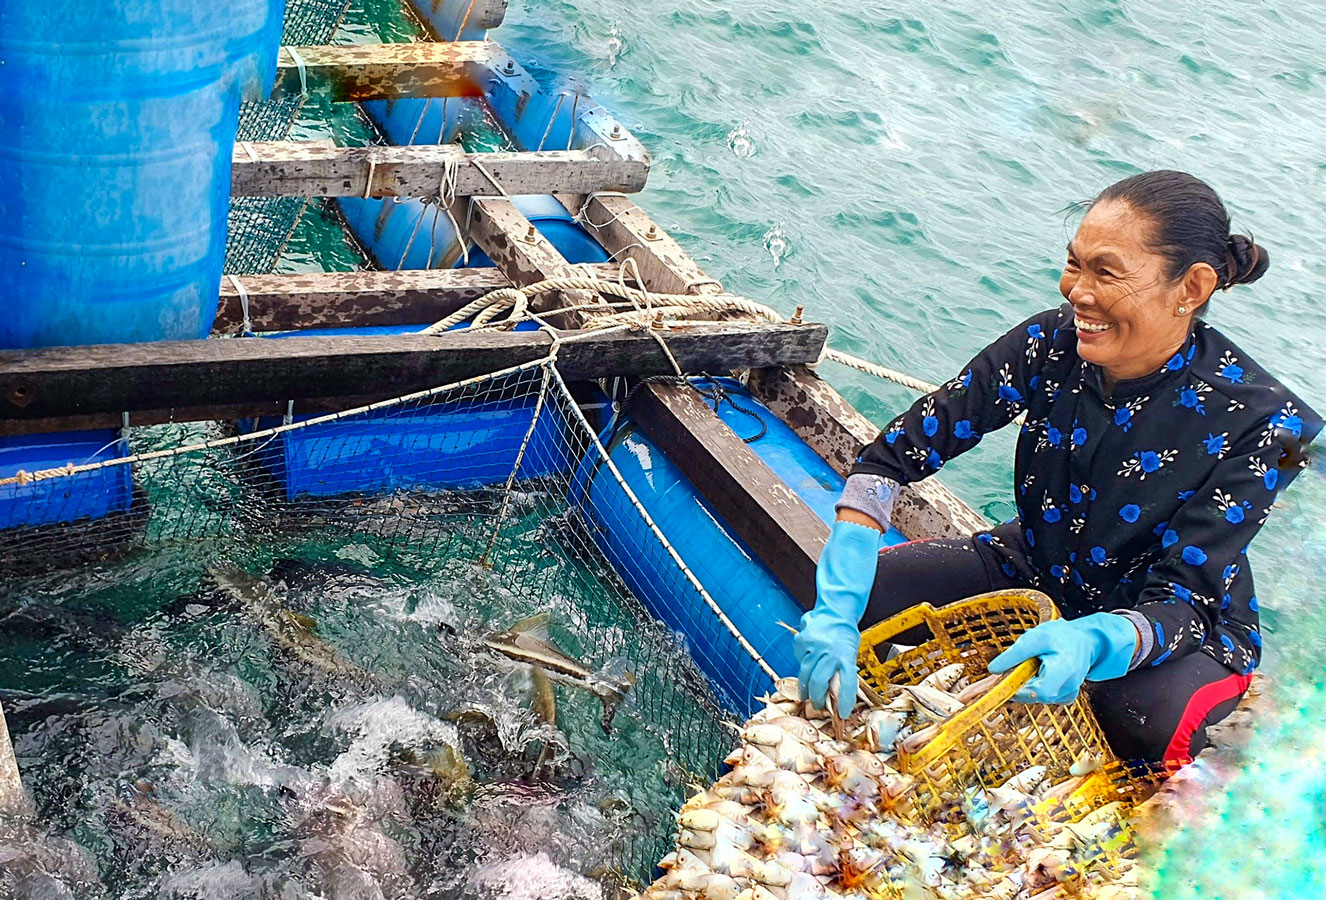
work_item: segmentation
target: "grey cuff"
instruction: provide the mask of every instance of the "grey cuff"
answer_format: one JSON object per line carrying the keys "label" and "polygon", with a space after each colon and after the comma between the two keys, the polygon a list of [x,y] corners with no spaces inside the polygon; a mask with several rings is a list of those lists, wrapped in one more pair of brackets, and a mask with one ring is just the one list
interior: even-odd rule
{"label": "grey cuff", "polygon": [[850,509],[860,512],[872,518],[886,531],[890,526],[894,500],[899,483],[880,475],[862,474],[849,474],[840,499],[835,506],[835,510]]}
{"label": "grey cuff", "polygon": [[1141,661],[1147,658],[1154,648],[1155,639],[1151,622],[1145,615],[1135,610],[1126,610],[1122,609],[1111,611],[1115,614],[1129,619],[1136,627],[1139,637],[1138,646],[1129,665],[1129,671],[1135,669]]}

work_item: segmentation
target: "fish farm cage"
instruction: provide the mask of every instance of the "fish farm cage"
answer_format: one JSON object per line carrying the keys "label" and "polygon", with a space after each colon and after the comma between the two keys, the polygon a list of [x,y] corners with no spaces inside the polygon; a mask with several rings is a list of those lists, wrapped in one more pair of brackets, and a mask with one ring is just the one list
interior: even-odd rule
{"label": "fish farm cage", "polygon": [[[382,556],[422,569],[483,567],[529,610],[545,607],[550,596],[585,596],[584,621],[553,623],[560,646],[593,670],[620,659],[635,677],[625,715],[636,718],[674,767],[672,807],[683,800],[687,783],[710,783],[735,739],[723,720],[745,710],[752,696],[770,687],[772,671],[717,606],[641,506],[609,449],[631,429],[613,430],[612,404],[606,396],[574,397],[550,358],[493,374],[340,413],[236,422],[224,437],[212,426],[145,426],[112,441],[97,462],[0,478],[0,565],[6,590],[21,595],[26,585],[77,567],[103,567],[128,558],[144,566],[180,547],[207,547],[194,563],[199,584],[207,580],[206,560],[222,559],[250,568],[281,540],[327,536],[361,539]],[[669,817],[625,832],[610,865],[625,881],[645,882],[669,844],[674,826]],[[679,633],[709,636],[687,646],[690,656],[674,652]],[[720,685],[741,686],[742,694],[726,694]],[[630,769],[632,758],[612,762]]]}

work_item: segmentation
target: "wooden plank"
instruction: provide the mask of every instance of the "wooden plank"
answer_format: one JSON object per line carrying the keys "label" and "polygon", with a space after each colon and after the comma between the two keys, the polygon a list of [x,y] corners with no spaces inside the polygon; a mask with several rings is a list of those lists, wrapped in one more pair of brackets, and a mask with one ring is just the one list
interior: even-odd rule
{"label": "wooden plank", "polygon": [[[228,403],[172,408],[133,410],[129,419],[132,427],[170,423],[227,420],[255,417],[283,417],[291,407],[285,400],[254,403]],[[0,418],[0,436],[5,436],[107,428],[120,428],[123,423],[123,412],[113,412],[35,419]],[[331,398],[318,397],[301,399],[293,407],[295,414],[322,413],[341,411],[400,396],[396,390],[355,397]]]}
{"label": "wooden plank", "polygon": [[0,708],[0,815],[14,817],[30,815],[33,809],[22,783],[2,706]]}
{"label": "wooden plank", "polygon": [[634,258],[648,289],[665,293],[692,294],[716,294],[722,292],[721,285],[704,272],[682,247],[629,198],[616,196],[585,197],[559,194],[558,199],[572,212],[581,213],[584,225],[615,259]]}
{"label": "wooden plank", "polygon": [[[425,325],[441,319],[491,291],[510,286],[510,282],[497,268],[465,268],[457,269],[307,273],[283,275],[247,275],[223,278],[213,335],[239,334],[243,329],[243,312],[236,280],[247,296],[251,326],[256,331],[277,331],[335,327]],[[621,268],[613,263],[572,266],[573,272],[616,282]]]}
{"label": "wooden plank", "polygon": [[736,534],[807,610],[815,604],[815,564],[828,536],[829,528],[709,407],[692,387],[673,384],[644,384],[632,397],[631,414],[647,435],[666,453]]}
{"label": "wooden plank", "polygon": [[[760,369],[751,373],[749,386],[756,396],[787,424],[839,473],[846,476],[861,449],[879,434],[880,429],[867,419],[826,382],[807,367]],[[991,523],[960,499],[936,477],[903,488],[895,502],[893,524],[909,539],[964,536],[990,527]]]}
{"label": "wooden plank", "polygon": [[[41,419],[88,414],[355,395],[383,391],[401,394],[484,374],[545,356],[552,339],[544,332],[481,332],[457,331],[434,336],[338,337],[225,339],[0,351],[0,418]],[[782,326],[724,323],[689,326],[669,332],[667,344],[687,372],[719,371],[734,367],[803,363],[817,358],[828,331],[823,325]],[[618,333],[589,335],[561,347],[559,369],[569,381],[616,375],[670,374],[672,366],[650,334]]]}
{"label": "wooden plank", "polygon": [[293,95],[305,90],[327,90],[335,101],[357,101],[406,97],[480,97],[493,70],[516,69],[515,61],[499,46],[489,41],[461,41],[322,46],[282,47],[278,56],[278,71],[273,98]]}
{"label": "wooden plank", "polygon": [[601,159],[586,151],[500,152],[469,154],[456,144],[400,146],[337,147],[330,141],[282,142],[243,142],[236,145],[232,157],[232,192],[233,196],[364,197],[436,197],[442,189],[448,166],[454,167],[453,188],[455,196],[494,194],[497,189],[475,162],[479,163],[511,194],[538,194],[565,191],[587,192],[600,191],[638,192],[645,186],[649,168],[648,161],[628,159]]}
{"label": "wooden plank", "polygon": [[[469,200],[469,235],[487,254],[497,269],[515,284],[522,287],[547,279],[575,275],[574,269],[556,249],[507,198],[477,197]],[[583,306],[601,302],[599,295],[585,291],[569,291],[536,298],[532,305],[536,312],[562,306]],[[576,311],[560,315],[558,323],[573,327],[583,323],[583,316]]]}

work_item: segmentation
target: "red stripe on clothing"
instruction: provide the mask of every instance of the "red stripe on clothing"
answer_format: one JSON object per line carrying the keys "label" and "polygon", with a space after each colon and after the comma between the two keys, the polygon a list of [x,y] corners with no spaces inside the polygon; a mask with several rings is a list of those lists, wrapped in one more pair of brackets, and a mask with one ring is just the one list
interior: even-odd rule
{"label": "red stripe on clothing", "polygon": [[924,543],[938,540],[938,538],[926,538],[922,539],[912,539],[897,544],[885,546],[880,549],[878,553],[882,554],[889,551],[919,543]]}
{"label": "red stripe on clothing", "polygon": [[1252,679],[1250,675],[1231,675],[1223,679],[1208,684],[1195,691],[1188,703],[1163,756],[1164,763],[1171,771],[1192,761],[1191,748],[1192,736],[1215,707],[1239,696],[1246,691]]}

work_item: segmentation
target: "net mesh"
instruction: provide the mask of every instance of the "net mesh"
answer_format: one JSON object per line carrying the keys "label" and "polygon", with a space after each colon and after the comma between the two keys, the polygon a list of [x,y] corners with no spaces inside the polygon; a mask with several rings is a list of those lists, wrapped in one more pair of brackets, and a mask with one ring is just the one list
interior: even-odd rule
{"label": "net mesh", "polygon": [[[623,714],[635,722],[639,737],[616,746],[595,764],[629,782],[646,763],[672,772],[649,790],[666,792],[665,809],[684,800],[686,785],[711,783],[735,738],[723,722],[730,699],[717,697],[696,663],[726,668],[754,693],[769,686],[768,672],[739,639],[627,488],[599,434],[566,384],[551,359],[340,414],[242,422],[140,427],[127,436],[131,457],[0,480],[0,579],[13,597],[30,590],[23,583],[67,566],[102,567],[127,558],[149,567],[184,548],[206,548],[206,556],[243,560],[271,556],[270,547],[323,536],[354,537],[407,568],[490,566],[493,578],[532,609],[554,596],[581,596],[584,621],[561,624],[555,635],[563,649],[593,669],[621,659],[637,679]],[[669,815],[621,828],[603,848],[602,870],[634,883],[648,883],[654,863],[670,848],[673,826]],[[657,603],[672,603],[685,610],[687,633],[708,635],[703,644],[679,653],[677,635],[658,620]]]}
{"label": "net mesh", "polygon": [[[307,205],[305,197],[232,197],[228,218],[228,237],[224,272],[228,274],[257,274],[271,272]],[[285,13],[282,43],[288,46],[323,45],[330,41],[351,4],[351,0],[288,0]],[[274,100],[253,101],[242,104],[237,141],[276,141],[286,139],[304,107],[305,97],[297,95]]]}

